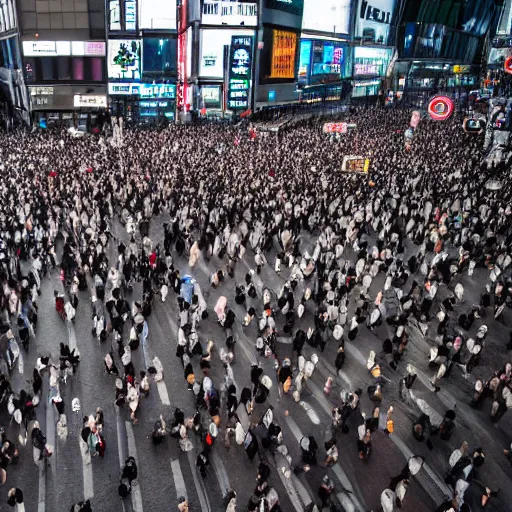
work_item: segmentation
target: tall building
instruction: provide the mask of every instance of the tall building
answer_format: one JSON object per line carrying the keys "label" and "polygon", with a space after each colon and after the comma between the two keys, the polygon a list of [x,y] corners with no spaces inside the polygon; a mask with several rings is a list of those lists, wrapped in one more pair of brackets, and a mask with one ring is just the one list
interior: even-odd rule
{"label": "tall building", "polygon": [[98,113],[107,106],[106,75],[105,5],[104,0],[20,0],[18,7],[20,15],[20,32],[24,74],[28,88],[34,121],[44,120],[49,123],[79,126],[83,129],[89,129],[96,121]]}
{"label": "tall building", "polygon": [[127,121],[150,122],[157,120],[174,120],[176,110],[177,48],[177,9],[176,0],[107,0],[107,27],[108,49],[107,66],[109,105],[113,114],[123,116]]}
{"label": "tall building", "polygon": [[488,35],[492,32],[501,14],[504,0],[402,0],[400,24],[397,37],[398,60],[395,67],[398,90],[413,89],[419,92],[430,93],[440,89],[444,90],[451,89],[459,91],[474,88],[478,85]]}
{"label": "tall building", "polygon": [[23,67],[20,50],[17,10],[15,0],[0,0],[0,117],[0,123],[10,126],[13,120],[16,124],[29,121],[29,103],[26,88],[24,82]]}

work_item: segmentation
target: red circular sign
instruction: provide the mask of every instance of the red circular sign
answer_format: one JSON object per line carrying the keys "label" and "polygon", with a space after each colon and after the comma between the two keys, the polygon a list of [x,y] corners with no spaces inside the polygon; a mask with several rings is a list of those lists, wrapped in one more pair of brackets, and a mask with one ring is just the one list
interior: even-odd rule
{"label": "red circular sign", "polygon": [[439,121],[443,121],[447,119],[452,115],[454,110],[454,106],[453,101],[449,98],[445,96],[436,96],[432,98],[428,105],[428,112],[430,116],[433,120]]}
{"label": "red circular sign", "polygon": [[512,55],[506,58],[504,64],[504,71],[509,74],[512,74]]}

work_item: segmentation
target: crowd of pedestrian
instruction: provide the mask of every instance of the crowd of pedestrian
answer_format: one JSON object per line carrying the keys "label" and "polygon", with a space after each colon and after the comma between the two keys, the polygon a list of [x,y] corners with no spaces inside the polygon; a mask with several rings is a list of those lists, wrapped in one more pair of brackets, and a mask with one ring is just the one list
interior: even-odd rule
{"label": "crowd of pedestrian", "polygon": [[[502,162],[486,163],[481,135],[464,133],[461,120],[421,121],[411,145],[403,140],[411,113],[397,110],[355,109],[342,115],[357,127],[343,136],[326,136],[319,120],[307,120],[273,135],[248,126],[171,126],[159,131],[126,130],[115,148],[104,134],[75,139],[64,133],[39,132],[2,134],[0,144],[0,240],[2,401],[20,428],[20,443],[30,435],[36,465],[47,464],[53,451],[35,419],[44,377],[49,381],[49,398],[59,412],[58,437],[66,438],[67,424],[61,390],[76,373],[81,356],[77,348],[62,343],[59,355],[38,358],[31,391],[11,389],[8,376],[17,363],[21,347],[26,351],[37,336],[38,298],[43,279],[58,268],[63,288],[55,291],[55,310],[65,322],[73,322],[82,292],[90,293],[92,336],[105,346],[105,371],[112,376],[112,405],[124,409],[135,426],[141,414],[159,416],[150,437],[156,445],[173,436],[182,451],[192,450],[194,439],[200,439],[196,464],[201,475],[206,476],[217,438],[243,445],[250,459],[260,456],[255,487],[249,503],[236,505],[236,489],[225,495],[225,510],[281,510],[265,452],[276,453],[295,474],[337,464],[342,436],[353,422],[357,430],[356,451],[363,462],[371,459],[374,431],[394,432],[393,407],[383,407],[387,393],[385,372],[400,372],[400,396],[417,414],[411,425],[414,438],[432,448],[434,436],[447,443],[457,423],[457,411],[449,409],[440,418],[414,390],[417,371],[407,352],[411,329],[418,329],[430,345],[431,391],[437,394],[455,367],[469,379],[484,358],[493,371],[475,381],[470,407],[484,408],[496,424],[512,405],[512,365],[509,361],[510,340],[499,351],[487,352],[486,342],[507,324],[512,306],[512,242],[510,160],[505,147]],[[318,355],[304,350],[305,344],[320,352],[335,345],[335,370],[340,373],[348,357],[346,346],[364,335],[364,325],[383,343],[367,356],[367,389],[343,389],[333,401],[331,437],[324,442],[309,436],[300,441],[301,461],[293,461],[267,401],[273,386],[298,403],[318,364]],[[172,420],[144,408],[143,399],[164,376],[164,366],[156,356],[146,368],[135,368],[131,353],[144,346],[149,332],[148,321],[155,301],[176,301],[179,311],[177,339],[171,341],[183,368],[183,389],[194,392],[197,409],[188,413],[176,408]],[[437,511],[469,512],[474,509],[464,493],[470,485],[481,487],[482,507],[497,494],[482,468],[486,446],[469,447],[467,443],[451,455],[445,482],[454,490]],[[275,360],[276,375],[267,375],[257,363],[249,369],[252,386],[236,389],[234,374],[238,330],[255,325],[254,355]],[[112,412],[99,409],[82,420],[81,445],[82,457],[105,456],[104,417]],[[382,493],[381,504],[386,512],[401,507],[410,478],[420,470],[424,459],[415,456]],[[210,287],[223,293],[213,304],[192,274],[201,261],[211,270]],[[369,174],[341,172],[342,155],[360,155],[370,160]],[[118,490],[122,498],[129,495],[138,471],[134,459],[126,460]],[[336,506],[335,486],[327,473],[318,491],[318,506]],[[483,268],[487,280],[468,302],[462,281]],[[7,466],[18,454],[16,444],[2,437],[0,462],[5,482]],[[205,320],[217,320],[226,339],[202,342]],[[226,290],[237,269],[246,265],[245,280],[235,284],[234,301]],[[224,380],[215,383],[210,369],[217,359],[224,366]],[[13,488],[8,502],[23,511],[23,492]],[[278,287],[262,278],[264,266],[280,279]],[[373,411],[363,413],[359,402],[364,394],[374,403]],[[151,225],[164,222],[160,238],[150,237]],[[89,501],[73,505],[74,512],[92,510]],[[294,354],[288,358],[280,344],[289,339]],[[329,396],[336,375],[330,376],[323,391]],[[175,262],[184,255],[188,260],[187,273]],[[182,499],[178,510],[188,510],[188,502]],[[141,296],[134,296],[136,283],[141,283]],[[118,221],[123,233],[113,230]]]}

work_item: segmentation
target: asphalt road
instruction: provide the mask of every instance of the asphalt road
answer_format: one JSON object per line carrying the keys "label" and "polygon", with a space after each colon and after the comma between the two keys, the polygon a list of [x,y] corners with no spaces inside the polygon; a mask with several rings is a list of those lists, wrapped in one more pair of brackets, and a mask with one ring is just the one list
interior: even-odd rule
{"label": "asphalt road", "polygon": [[[94,512],[143,511],[159,512],[177,510],[178,496],[188,496],[191,511],[223,511],[222,496],[230,487],[238,493],[238,510],[245,510],[255,484],[258,460],[250,461],[242,447],[233,443],[228,451],[219,435],[207,478],[203,481],[195,469],[196,450],[183,454],[172,437],[156,448],[148,437],[154,422],[160,414],[170,419],[176,406],[191,415],[195,409],[194,395],[187,390],[180,361],[176,356],[178,307],[172,290],[165,304],[157,297],[149,321],[149,336],[146,351],[141,347],[131,356],[137,371],[148,367],[146,359],[157,355],[164,365],[164,385],[152,384],[150,395],[141,402],[139,424],[132,427],[126,410],[114,407],[114,380],[104,372],[103,358],[111,346],[111,339],[102,344],[91,336],[92,319],[89,293],[81,291],[74,325],[66,326],[54,309],[53,290],[62,286],[56,270],[43,283],[39,301],[39,323],[36,336],[24,358],[23,373],[12,372],[13,388],[28,386],[38,354],[50,354],[58,358],[59,343],[76,344],[82,356],[78,374],[61,386],[69,430],[66,441],[55,438],[56,411],[43,399],[36,413],[49,443],[56,447],[48,469],[40,471],[33,462],[31,443],[19,448],[21,455],[17,465],[9,467],[7,482],[0,491],[0,510],[7,510],[6,497],[9,488],[16,486],[24,491],[26,510],[42,512],[67,511],[74,502],[91,496]],[[270,483],[278,492],[283,511],[303,510],[310,501],[318,501],[317,490],[324,475],[331,475],[344,510],[379,511],[381,492],[400,471],[411,453],[423,455],[427,461],[419,474],[412,479],[402,508],[404,512],[432,512],[449,491],[443,482],[452,450],[466,440],[472,449],[480,445],[486,453],[486,462],[478,474],[478,480],[501,492],[484,510],[510,511],[512,502],[511,467],[501,452],[511,443],[510,412],[495,427],[489,419],[490,402],[479,412],[469,407],[472,384],[457,367],[436,395],[429,390],[427,381],[433,372],[427,365],[433,332],[423,337],[415,325],[408,325],[410,341],[397,373],[383,363],[383,374],[390,381],[385,387],[381,410],[394,406],[395,432],[389,436],[380,430],[373,435],[373,452],[369,461],[359,461],[355,440],[361,416],[349,418],[349,434],[338,433],[339,463],[333,468],[315,467],[308,473],[286,479],[282,472],[283,460],[268,457],[272,468]],[[355,342],[346,342],[346,362],[329,395],[322,393],[328,375],[332,376],[337,343],[331,339],[323,353],[306,346],[305,354],[317,353],[320,361],[299,405],[290,396],[278,397],[273,361],[259,358],[253,346],[258,333],[255,321],[246,328],[240,325],[245,311],[234,303],[234,283],[241,283],[248,268],[254,267],[253,253],[248,250],[244,261],[238,262],[235,279],[228,279],[215,290],[209,287],[209,274],[223,266],[222,261],[201,262],[191,270],[186,260],[177,258],[176,264],[182,273],[190,273],[200,283],[211,315],[200,323],[200,338],[203,345],[211,338],[220,349],[226,336],[216,321],[213,307],[220,295],[225,295],[237,316],[236,334],[238,341],[233,369],[238,392],[250,383],[250,363],[259,362],[274,382],[268,401],[274,408],[276,420],[283,428],[285,442],[295,463],[299,462],[298,440],[304,435],[314,435],[320,446],[318,461],[324,461],[323,439],[330,422],[330,408],[338,402],[341,388],[365,388],[372,381],[365,365],[370,350],[381,351],[382,340],[388,336],[386,324],[371,332],[362,324]],[[412,389],[442,415],[447,408],[457,408],[456,430],[448,443],[434,437],[434,451],[412,438],[411,423],[417,412],[398,398],[398,381],[409,361],[419,369],[419,377]],[[512,319],[508,309],[503,324],[494,323],[491,313],[472,327],[472,335],[484,321],[490,327],[481,367],[476,368],[472,377],[486,377],[502,366],[506,356],[505,342]],[[103,407],[105,418],[106,453],[104,458],[95,457],[90,465],[84,465],[78,446],[83,414],[93,414],[97,407]],[[129,453],[138,460],[139,476],[130,499],[121,501],[117,493],[121,464]],[[465,303],[456,307],[456,314],[476,302],[487,277],[488,270],[478,269],[471,279],[466,275],[460,278],[465,288]],[[261,279],[277,292],[290,272],[286,268],[278,276],[269,265],[262,270]],[[156,244],[163,239],[162,223],[165,219],[152,220],[150,236]],[[217,353],[213,357],[212,378],[218,387],[222,381],[223,369]],[[2,422],[11,440],[17,438],[18,429],[2,416]],[[283,339],[278,345],[278,356],[291,355],[291,345]],[[364,392],[360,409],[370,415],[373,405]],[[306,330],[311,322],[311,309],[295,325]],[[370,293],[373,298],[384,283],[380,274],[372,284]],[[76,396],[80,399],[82,410],[78,413],[72,412],[71,402]],[[115,221],[113,230],[117,237],[127,238],[124,229]],[[130,301],[141,298],[140,285],[136,285]],[[306,237],[302,246],[312,251],[312,241]],[[477,492],[470,487],[468,499]],[[349,319],[355,307],[352,299]],[[109,254],[116,256],[112,243]],[[43,396],[48,392],[45,381]]]}

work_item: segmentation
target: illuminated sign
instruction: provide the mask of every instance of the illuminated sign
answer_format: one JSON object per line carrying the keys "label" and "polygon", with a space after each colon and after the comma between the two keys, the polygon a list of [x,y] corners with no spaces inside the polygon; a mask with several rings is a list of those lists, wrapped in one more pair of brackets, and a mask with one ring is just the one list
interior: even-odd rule
{"label": "illuminated sign", "polygon": [[452,115],[454,110],[454,106],[453,101],[449,98],[445,96],[436,96],[431,99],[428,105],[428,113],[433,120],[442,121],[446,120]]}
{"label": "illuminated sign", "polygon": [[510,56],[506,58],[504,64],[504,71],[508,74],[512,74],[512,56]]}
{"label": "illuminated sign", "polygon": [[370,164],[370,160],[360,156],[353,156],[349,155],[344,157],[342,164],[342,171],[345,172],[368,173],[369,168]]}
{"label": "illuminated sign", "polygon": [[297,46],[297,33],[273,29],[273,41],[270,78],[287,79],[293,79],[295,76],[295,58]]}
{"label": "illuminated sign", "polygon": [[106,108],[107,104],[107,99],[105,95],[74,95],[74,107],[91,107]]}
{"label": "illuminated sign", "polygon": [[140,17],[139,22],[140,28],[145,29],[168,29],[175,30],[177,26],[176,7],[176,0],[139,0]]}
{"label": "illuminated sign", "polygon": [[250,106],[250,92],[252,73],[252,56],[253,36],[233,35],[231,39],[229,65],[229,78],[227,107],[231,110],[247,110]]}
{"label": "illuminated sign", "polygon": [[175,99],[176,95],[176,84],[154,84],[132,83],[108,83],[108,90],[110,95],[132,95],[139,96],[146,99],[155,98],[160,98]]}
{"label": "illuminated sign", "polygon": [[378,66],[375,64],[354,64],[354,74],[357,75],[378,75],[379,73]]}
{"label": "illuminated sign", "polygon": [[22,41],[23,52],[26,57],[49,56],[105,56],[106,44],[102,41]]}
{"label": "illuminated sign", "polygon": [[109,95],[140,95],[140,84],[136,83],[108,83],[108,89]]}
{"label": "illuminated sign", "polygon": [[141,98],[165,98],[174,99],[176,96],[176,85],[172,84],[140,84],[140,90],[139,88]]}

